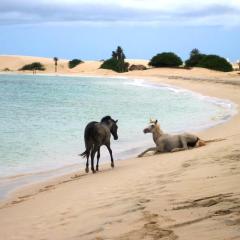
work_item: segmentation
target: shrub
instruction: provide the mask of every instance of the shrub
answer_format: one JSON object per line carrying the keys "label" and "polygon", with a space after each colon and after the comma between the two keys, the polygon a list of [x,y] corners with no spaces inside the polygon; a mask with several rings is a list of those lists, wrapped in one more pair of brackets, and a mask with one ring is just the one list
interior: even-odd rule
{"label": "shrub", "polygon": [[157,67],[177,67],[181,65],[182,65],[183,62],[182,62],[181,58],[174,53],[172,52],[164,52],[159,54],[158,54],[153,57],[152,58],[149,63],[150,66]]}
{"label": "shrub", "polygon": [[83,61],[79,59],[72,59],[74,60],[70,60],[68,63],[68,67],[72,69],[73,68],[80,64],[81,63],[83,63]]}
{"label": "shrub", "polygon": [[202,54],[198,54],[200,55],[195,55],[191,57],[187,60],[185,62],[185,66],[188,67],[193,67],[197,66],[206,55]]}
{"label": "shrub", "polygon": [[25,65],[21,68],[18,70],[37,70],[44,71],[45,69],[44,65],[39,62],[33,62],[33,63]]}
{"label": "shrub", "polygon": [[122,61],[120,61],[114,58],[110,58],[110,59],[105,60],[100,67],[100,68],[104,69],[108,69],[118,72],[127,72],[128,70],[129,63]]}
{"label": "shrub", "polygon": [[190,55],[189,59],[185,61],[185,66],[188,67],[193,67],[197,66],[200,62],[206,55],[201,53],[200,52],[198,49],[193,49],[190,54]]}
{"label": "shrub", "polygon": [[200,67],[206,68],[214,70],[226,72],[233,71],[233,67],[232,66],[225,58],[215,55],[206,55],[198,64],[197,66]]}
{"label": "shrub", "polygon": [[100,68],[105,69],[109,69],[118,72],[126,72],[128,71],[129,63],[125,62],[125,59],[126,57],[124,53],[122,48],[119,45],[116,50],[112,52],[112,56],[111,58],[106,60],[101,64]]}

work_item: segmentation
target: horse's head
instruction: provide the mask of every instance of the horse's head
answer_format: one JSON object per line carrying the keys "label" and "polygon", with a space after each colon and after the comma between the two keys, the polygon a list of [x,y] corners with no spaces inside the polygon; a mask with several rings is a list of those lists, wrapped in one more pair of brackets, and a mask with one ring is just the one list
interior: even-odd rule
{"label": "horse's head", "polygon": [[109,116],[104,116],[106,117],[102,118],[101,122],[106,124],[109,128],[110,131],[114,138],[114,140],[117,140],[118,139],[118,135],[117,132],[118,128],[117,124],[118,120],[115,120],[113,119]]}
{"label": "horse's head", "polygon": [[153,133],[156,129],[160,129],[160,127],[158,123],[158,120],[156,120],[150,119],[150,125],[143,130],[143,131],[145,134],[148,133]]}

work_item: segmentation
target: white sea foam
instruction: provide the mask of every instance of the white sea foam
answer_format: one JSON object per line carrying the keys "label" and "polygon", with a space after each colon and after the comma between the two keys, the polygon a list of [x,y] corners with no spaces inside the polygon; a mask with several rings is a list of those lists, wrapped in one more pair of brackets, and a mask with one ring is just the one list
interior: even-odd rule
{"label": "white sea foam", "polygon": [[[156,83],[149,82],[143,79],[138,79],[136,78],[130,81],[124,83],[126,84],[141,87],[159,89],[165,89],[170,91],[176,94],[186,94],[191,95],[200,99],[201,100],[217,106],[220,110],[218,114],[212,117],[211,121],[203,125],[202,124],[200,128],[193,127],[191,127],[187,130],[195,130],[205,129],[224,122],[228,120],[238,113],[238,105],[235,103],[227,99],[222,99],[215,97],[206,96],[196,92],[179,87],[175,86],[169,84],[161,83],[156,84]],[[182,128],[184,129],[178,129],[179,132],[187,129]]]}

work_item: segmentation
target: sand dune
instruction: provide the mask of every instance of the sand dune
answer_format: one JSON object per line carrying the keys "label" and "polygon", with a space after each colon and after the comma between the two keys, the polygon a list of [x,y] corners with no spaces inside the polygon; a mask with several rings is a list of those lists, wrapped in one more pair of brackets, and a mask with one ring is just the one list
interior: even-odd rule
{"label": "sand dune", "polygon": [[[135,71],[119,74],[122,75],[129,75],[134,76],[138,75],[142,76],[146,76],[171,77],[179,77],[205,79],[232,79],[239,78],[239,71],[236,71],[228,73],[221,72],[200,68],[194,68],[190,70],[185,69],[169,68],[162,68],[160,69],[151,69],[144,71]],[[38,74],[55,74],[54,66],[54,62],[52,58],[33,57],[27,56],[14,56],[10,55],[8,56],[0,55],[0,72],[8,68],[10,71],[20,73],[18,70],[23,66],[30,63],[35,62],[41,62],[46,68],[46,70],[42,72],[39,71]],[[99,68],[102,63],[101,61],[84,61],[84,63],[77,65],[75,68],[71,69],[68,68],[68,60],[64,59],[59,59],[58,64],[58,70],[57,74],[69,74],[108,75],[115,75],[115,72],[110,70],[100,69]],[[140,64],[144,65],[148,67],[148,60],[136,59],[126,59],[131,64]],[[30,71],[24,71],[24,73],[33,73]]]}
{"label": "sand dune", "polygon": [[[116,162],[116,169],[110,169],[110,164],[100,165],[101,171],[96,174],[85,174],[83,169],[76,169],[76,173],[72,174],[40,184],[28,187],[12,195],[9,199],[1,202],[0,213],[0,238],[5,240],[14,239],[32,240],[57,239],[81,239],[86,240],[91,239],[102,240],[109,239],[124,240],[155,239],[171,240],[175,239],[192,240],[201,240],[205,239],[218,240],[233,240],[240,239],[240,190],[239,186],[240,178],[240,115],[236,114],[230,121],[198,133],[202,139],[224,138],[227,140],[208,144],[207,146],[187,151],[145,157]],[[145,71],[140,71],[123,74],[124,76],[141,77],[157,82],[172,84],[196,91],[206,95],[228,99],[240,105],[240,79],[237,73],[219,73],[203,69],[184,70],[174,69],[153,69]],[[92,75],[101,73],[97,70],[92,71],[96,63],[87,63]],[[103,70],[105,74],[111,75],[114,73]]]}

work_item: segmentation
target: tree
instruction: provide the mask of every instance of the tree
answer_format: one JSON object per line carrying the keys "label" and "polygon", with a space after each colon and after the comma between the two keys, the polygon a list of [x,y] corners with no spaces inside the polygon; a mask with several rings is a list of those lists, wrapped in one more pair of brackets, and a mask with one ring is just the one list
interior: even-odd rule
{"label": "tree", "polygon": [[72,59],[72,60],[68,62],[68,66],[69,68],[73,68],[80,64],[81,63],[83,63],[83,61],[79,59]]}
{"label": "tree", "polygon": [[124,72],[128,71],[128,69],[129,63],[125,62],[126,57],[124,53],[122,48],[119,45],[116,50],[117,51],[112,51],[112,57],[103,62],[100,68],[106,69],[110,69],[117,72]]}
{"label": "tree", "polygon": [[219,71],[228,72],[233,71],[233,69],[232,64],[231,64],[224,58],[217,55],[206,55],[198,64],[197,66],[200,67],[215,70]]}
{"label": "tree", "polygon": [[58,60],[60,60],[56,57],[54,57],[53,60],[54,60],[55,68],[55,72],[57,72]]}
{"label": "tree", "polygon": [[191,57],[197,55],[201,54],[199,50],[196,48],[194,48],[190,53],[190,55]]}
{"label": "tree", "polygon": [[117,53],[114,51],[112,51],[112,57],[113,59],[117,59]]}
{"label": "tree", "polygon": [[18,70],[22,71],[29,70],[33,71],[33,74],[36,73],[37,70],[44,71],[45,69],[44,65],[39,62],[33,62],[33,63],[25,65],[21,68]]}
{"label": "tree", "polygon": [[152,58],[149,63],[150,66],[157,67],[177,67],[181,65],[182,65],[183,62],[182,62],[181,58],[174,53],[172,52],[164,52],[159,54],[158,54],[153,57]]}
{"label": "tree", "polygon": [[194,49],[190,52],[190,56],[188,60],[185,61],[185,66],[188,67],[193,67],[197,66],[200,62],[206,55],[201,53],[196,47],[195,49]]}

